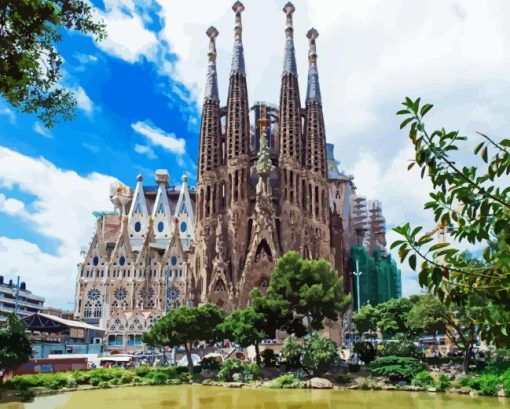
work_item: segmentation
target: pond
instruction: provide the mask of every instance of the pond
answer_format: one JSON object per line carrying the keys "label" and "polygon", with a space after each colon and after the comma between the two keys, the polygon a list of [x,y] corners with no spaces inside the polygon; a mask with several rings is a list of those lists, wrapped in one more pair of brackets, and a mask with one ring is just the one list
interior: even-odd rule
{"label": "pond", "polygon": [[287,409],[414,409],[477,409],[510,408],[510,400],[494,398],[472,398],[468,396],[442,393],[373,391],[317,390],[286,390],[245,388],[241,389],[231,389],[219,387],[185,385],[187,386],[133,387],[73,392],[36,398],[32,403],[10,403],[0,404],[0,409],[136,409]]}

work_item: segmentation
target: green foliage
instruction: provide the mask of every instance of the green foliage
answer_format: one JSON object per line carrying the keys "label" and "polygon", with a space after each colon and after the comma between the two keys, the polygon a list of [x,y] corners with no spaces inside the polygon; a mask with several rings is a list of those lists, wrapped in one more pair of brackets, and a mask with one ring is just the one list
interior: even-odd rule
{"label": "green foliage", "polygon": [[419,372],[423,369],[422,365],[414,358],[408,357],[386,356],[384,357],[380,357],[371,363],[369,367],[370,371],[376,375],[386,377],[393,381],[400,380],[409,381]]}
{"label": "green foliage", "polygon": [[74,30],[95,35],[99,41],[106,36],[104,24],[95,22],[93,18],[93,7],[85,0],[18,0],[0,2],[0,69],[0,93],[14,108],[27,113],[37,113],[40,120],[50,128],[59,117],[67,120],[73,116],[76,100],[71,91],[59,85],[62,76],[61,67],[63,60],[55,46],[62,40],[62,30]]}
{"label": "green foliage", "polygon": [[284,341],[282,348],[282,355],[286,362],[287,367],[296,369],[301,366],[301,359],[303,352],[303,344],[295,335],[291,334]]}
{"label": "green foliage", "polygon": [[249,382],[257,379],[260,377],[261,373],[260,367],[258,365],[251,363],[245,363],[235,359],[229,359],[224,361],[222,367],[218,373],[217,377],[219,381],[228,382]]}
{"label": "green foliage", "polygon": [[22,402],[28,402],[33,400],[35,395],[33,391],[29,390],[21,390],[21,391],[19,394],[20,397]]}
{"label": "green foliage", "polygon": [[421,352],[414,342],[404,337],[397,337],[391,340],[383,341],[381,350],[379,352],[379,356],[392,356],[411,357],[418,358],[422,356]]}
{"label": "green foliage", "polygon": [[354,352],[356,352],[363,363],[368,364],[373,361],[376,357],[376,351],[372,343],[367,341],[363,341],[359,342],[354,343]]}
{"label": "green foliage", "polygon": [[101,381],[100,383],[99,381],[98,387],[102,389],[106,389],[111,387],[109,382],[105,381]]}
{"label": "green foliage", "polygon": [[447,376],[443,374],[440,374],[434,384],[434,386],[437,390],[441,391],[445,391],[447,389],[451,386],[451,382]]}
{"label": "green foliage", "polygon": [[357,384],[359,389],[364,390],[371,390],[380,389],[380,388],[376,380],[368,378],[357,378],[356,380],[356,384]]}
{"label": "green foliage", "polygon": [[191,351],[194,343],[201,341],[211,342],[222,339],[222,331],[219,326],[223,321],[225,317],[225,312],[217,306],[209,304],[205,304],[198,307],[193,307],[183,306],[173,309],[165,316],[156,322],[152,328],[144,334],[144,341],[148,340],[154,345],[172,347],[184,345],[188,361],[188,372],[193,375],[193,363],[191,357]]}
{"label": "green foliage", "polygon": [[361,334],[368,332],[377,332],[377,323],[379,319],[378,309],[369,304],[366,304],[361,307],[359,311],[354,313],[352,319],[356,327],[357,331]]}
{"label": "green foliage", "polygon": [[415,374],[412,379],[411,381],[411,385],[425,388],[432,386],[434,384],[434,380],[432,377],[429,373],[425,371],[422,371]]}
{"label": "green foliage", "polygon": [[313,333],[305,343],[305,346],[302,358],[302,364],[304,368],[314,376],[320,376],[327,372],[333,365],[339,362],[338,347],[328,336],[321,335],[320,333]]}
{"label": "green foliage", "polygon": [[[413,227],[408,223],[394,229],[403,238],[392,243],[391,248],[397,248],[401,261],[408,260],[410,267],[418,272],[419,284],[439,297],[441,301],[461,306],[473,293],[475,288],[477,297],[484,299],[485,308],[479,311],[479,326],[483,339],[501,346],[510,345],[510,189],[508,176],[510,172],[510,139],[504,138],[497,140],[480,133],[481,140],[474,149],[474,155],[470,164],[462,165],[457,158],[453,159],[452,153],[458,150],[468,138],[457,131],[436,130],[429,133],[424,122],[424,116],[433,108],[431,104],[420,105],[420,99],[414,100],[406,98],[403,109],[397,114],[406,116],[400,128],[409,127],[409,137],[416,151],[415,159],[408,167],[418,166],[422,178],[428,178],[432,184],[431,200],[425,204],[423,208],[432,210],[439,229],[446,230],[456,242],[432,244],[435,234],[422,232],[422,227]],[[482,260],[478,261],[466,256],[459,245],[467,242],[482,247]]]}
{"label": "green foliage", "polygon": [[268,348],[264,350],[261,354],[262,360],[264,367],[272,368],[276,366],[276,363],[277,359],[273,349]]}
{"label": "green foliage", "polygon": [[[285,326],[288,332],[301,336],[314,330],[322,330],[324,319],[337,320],[338,314],[344,312],[351,303],[351,297],[344,294],[342,280],[329,262],[325,260],[310,260],[301,258],[298,252],[290,251],[285,254],[278,260],[271,277],[268,290],[268,297],[277,300],[282,307],[283,315],[290,318]],[[304,319],[306,320],[306,328],[303,324]]]}
{"label": "green foliage", "polygon": [[23,323],[19,321],[15,314],[8,315],[6,324],[0,331],[0,371],[7,372],[15,369],[25,362],[28,361],[32,354],[32,350],[31,345],[25,333],[25,327]]}
{"label": "green foliage", "polygon": [[339,374],[335,379],[335,381],[339,384],[347,384],[352,383],[352,379],[349,375],[345,374]]}
{"label": "green foliage", "polygon": [[209,357],[211,358],[205,358],[201,360],[201,367],[206,370],[219,370],[221,366],[221,360],[213,357]]}
{"label": "green foliage", "polygon": [[294,389],[299,387],[300,385],[300,381],[295,375],[288,373],[290,374],[285,374],[281,375],[277,378],[271,383],[270,388],[279,389]]}

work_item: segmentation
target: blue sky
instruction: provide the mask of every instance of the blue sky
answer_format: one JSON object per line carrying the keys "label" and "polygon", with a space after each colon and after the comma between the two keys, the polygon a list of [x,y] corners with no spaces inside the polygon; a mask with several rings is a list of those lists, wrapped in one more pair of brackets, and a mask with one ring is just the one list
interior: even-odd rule
{"label": "blue sky", "polygon": [[[76,91],[78,102],[75,119],[46,131],[34,116],[16,112],[2,100],[0,103],[0,275],[21,275],[35,291],[47,297],[49,304],[68,307],[73,298],[76,266],[94,228],[93,209],[110,209],[109,185],[115,178],[132,186],[140,172],[151,185],[156,168],[168,168],[175,184],[186,171],[195,184],[201,97],[203,92],[207,57],[206,29],[212,24],[218,28],[218,70],[221,100],[225,102],[233,36],[232,1],[103,0],[94,2],[96,17],[106,22],[109,39],[97,45],[89,36],[66,32],[58,48],[64,59],[62,84]],[[408,221],[432,227],[430,216],[421,210],[429,185],[405,169],[413,153],[405,135],[398,131],[398,119],[393,116],[404,96],[419,96],[437,105],[431,116],[432,125],[458,129],[471,135],[478,129],[494,135],[505,131],[505,119],[509,113],[510,30],[502,17],[508,14],[510,5],[504,1],[468,3],[454,0],[434,0],[410,3],[403,0],[369,0],[362,2],[296,0],[295,39],[302,95],[305,89],[307,62],[306,31],[313,25],[320,33],[317,45],[328,141],[335,143],[335,153],[345,171],[354,175],[359,194],[381,199],[389,227]],[[242,22],[250,100],[277,102],[284,41],[284,14],[280,11],[285,2],[247,0]],[[419,291],[415,275],[404,267],[404,294]]]}

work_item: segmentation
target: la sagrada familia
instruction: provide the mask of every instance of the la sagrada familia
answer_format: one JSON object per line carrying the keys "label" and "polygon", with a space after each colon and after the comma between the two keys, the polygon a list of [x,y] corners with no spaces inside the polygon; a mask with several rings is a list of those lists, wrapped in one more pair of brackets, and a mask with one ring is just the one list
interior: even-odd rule
{"label": "la sagrada familia", "polygon": [[107,348],[125,350],[142,349],[141,334],[166,312],[177,306],[211,302],[229,310],[247,305],[250,291],[257,287],[265,292],[276,260],[287,251],[296,249],[303,257],[328,259],[344,279],[345,291],[351,291],[351,275],[345,256],[352,245],[385,247],[385,225],[380,203],[357,195],[353,177],[339,172],[333,154],[333,145],[327,144],[318,71],[316,44],[318,33],[314,28],[308,31],[308,82],[303,106],[298,83],[293,22],[294,5],[287,3],[283,9],[286,16],[284,53],[279,106],[258,102],[250,108],[242,38],[242,3],[238,1],[232,6],[235,14],[234,47],[226,105],[220,104],[216,67],[217,53],[215,43],[218,32],[213,26],[208,29],[209,44],[207,77],[202,112],[197,182],[196,188],[188,186],[187,176],[183,176],[179,188],[172,184],[167,170],[156,170],[156,186],[144,185],[143,177],[139,175],[134,190],[120,183],[112,185],[110,195],[115,210],[109,212],[97,212],[97,229],[80,266],[76,288],[76,317],[106,328]]}

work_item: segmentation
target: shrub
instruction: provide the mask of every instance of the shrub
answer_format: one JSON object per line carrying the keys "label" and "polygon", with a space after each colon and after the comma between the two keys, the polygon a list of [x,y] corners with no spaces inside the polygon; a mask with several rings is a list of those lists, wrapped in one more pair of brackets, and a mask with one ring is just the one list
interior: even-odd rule
{"label": "shrub", "polygon": [[304,352],[302,358],[302,365],[315,376],[320,376],[327,372],[332,366],[339,362],[338,347],[330,338],[319,333],[313,333],[306,342],[304,348]]}
{"label": "shrub", "polygon": [[369,378],[356,378],[356,383],[361,390],[368,390],[379,389],[379,385],[378,385],[377,381],[374,380]]}
{"label": "shrub", "polygon": [[434,384],[434,386],[437,390],[441,391],[445,391],[447,389],[451,386],[451,382],[447,376],[443,374],[440,374],[438,378]]}
{"label": "shrub", "polygon": [[75,382],[79,385],[89,384],[90,379],[91,375],[90,371],[83,371],[75,370],[77,371],[73,371],[70,373]]}
{"label": "shrub", "polygon": [[182,384],[182,381],[180,379],[176,378],[172,379],[170,379],[167,381],[166,382],[167,385],[178,385]]}
{"label": "shrub", "polygon": [[354,352],[356,352],[361,360],[362,361],[367,365],[371,362],[376,358],[376,351],[374,347],[373,348],[373,344],[367,341],[363,341],[361,342],[356,342],[354,345]]}
{"label": "shrub", "polygon": [[352,382],[352,379],[349,375],[345,374],[339,374],[335,379],[335,381],[339,384],[348,384]]}
{"label": "shrub", "polygon": [[274,379],[270,386],[270,388],[281,389],[291,389],[298,388],[300,384],[300,380],[294,376],[295,375],[288,373],[290,374],[284,374],[279,376],[278,378]]}
{"label": "shrub", "polygon": [[480,390],[481,386],[481,377],[478,376],[474,377],[468,376],[465,376],[461,377],[460,382],[461,386],[469,388],[476,390]]}
{"label": "shrub", "polygon": [[416,386],[425,388],[433,385],[434,381],[432,377],[429,373],[425,371],[421,371],[421,372],[416,373],[412,379],[411,384],[414,386]]}
{"label": "shrub", "polygon": [[262,361],[263,365],[266,367],[271,367],[271,368],[276,366],[276,360],[277,362],[276,356],[273,349],[266,349],[261,353]]}
{"label": "shrub", "polygon": [[386,377],[393,381],[402,380],[408,381],[414,377],[419,372],[423,369],[422,365],[414,358],[408,357],[388,356],[378,358],[370,364],[369,369],[376,375]]}
{"label": "shrub", "polygon": [[149,372],[152,368],[148,366],[141,366],[134,368],[135,375],[141,377],[145,377]]}
{"label": "shrub", "polygon": [[7,381],[3,384],[8,388],[12,388],[16,390],[26,390],[26,389],[38,386],[42,386],[41,377],[38,375],[18,375]]}
{"label": "shrub", "polygon": [[219,370],[221,366],[221,361],[219,358],[209,357],[210,358],[205,358],[201,360],[201,365],[204,370]]}
{"label": "shrub", "polygon": [[284,340],[282,351],[282,355],[286,362],[287,368],[299,368],[301,365],[301,360],[303,352],[303,345],[293,333]]}
{"label": "shrub", "polygon": [[126,384],[133,383],[135,377],[135,373],[131,371],[125,371],[120,379],[120,380],[122,384]]}
{"label": "shrub", "polygon": [[101,381],[98,385],[101,389],[105,389],[110,388],[110,383],[106,381]]}
{"label": "shrub", "polygon": [[30,390],[21,390],[19,394],[20,397],[22,402],[25,402],[32,401],[34,397],[34,392]]}
{"label": "shrub", "polygon": [[225,382],[239,381],[240,382],[248,382],[259,378],[261,373],[260,368],[255,364],[246,364],[238,360],[234,359],[229,359],[224,361],[222,367],[217,375],[218,380]]}
{"label": "shrub", "polygon": [[498,388],[500,383],[499,378],[497,375],[492,375],[488,374],[490,375],[483,375],[481,376],[480,387],[480,395],[490,396],[494,396],[497,394]]}
{"label": "shrub", "polygon": [[393,340],[383,341],[381,350],[379,352],[379,356],[391,356],[408,357],[421,358],[422,354],[419,348],[412,341],[402,337]]}
{"label": "shrub", "polygon": [[162,371],[150,371],[145,378],[145,383],[151,385],[162,385],[172,378],[169,374]]}

